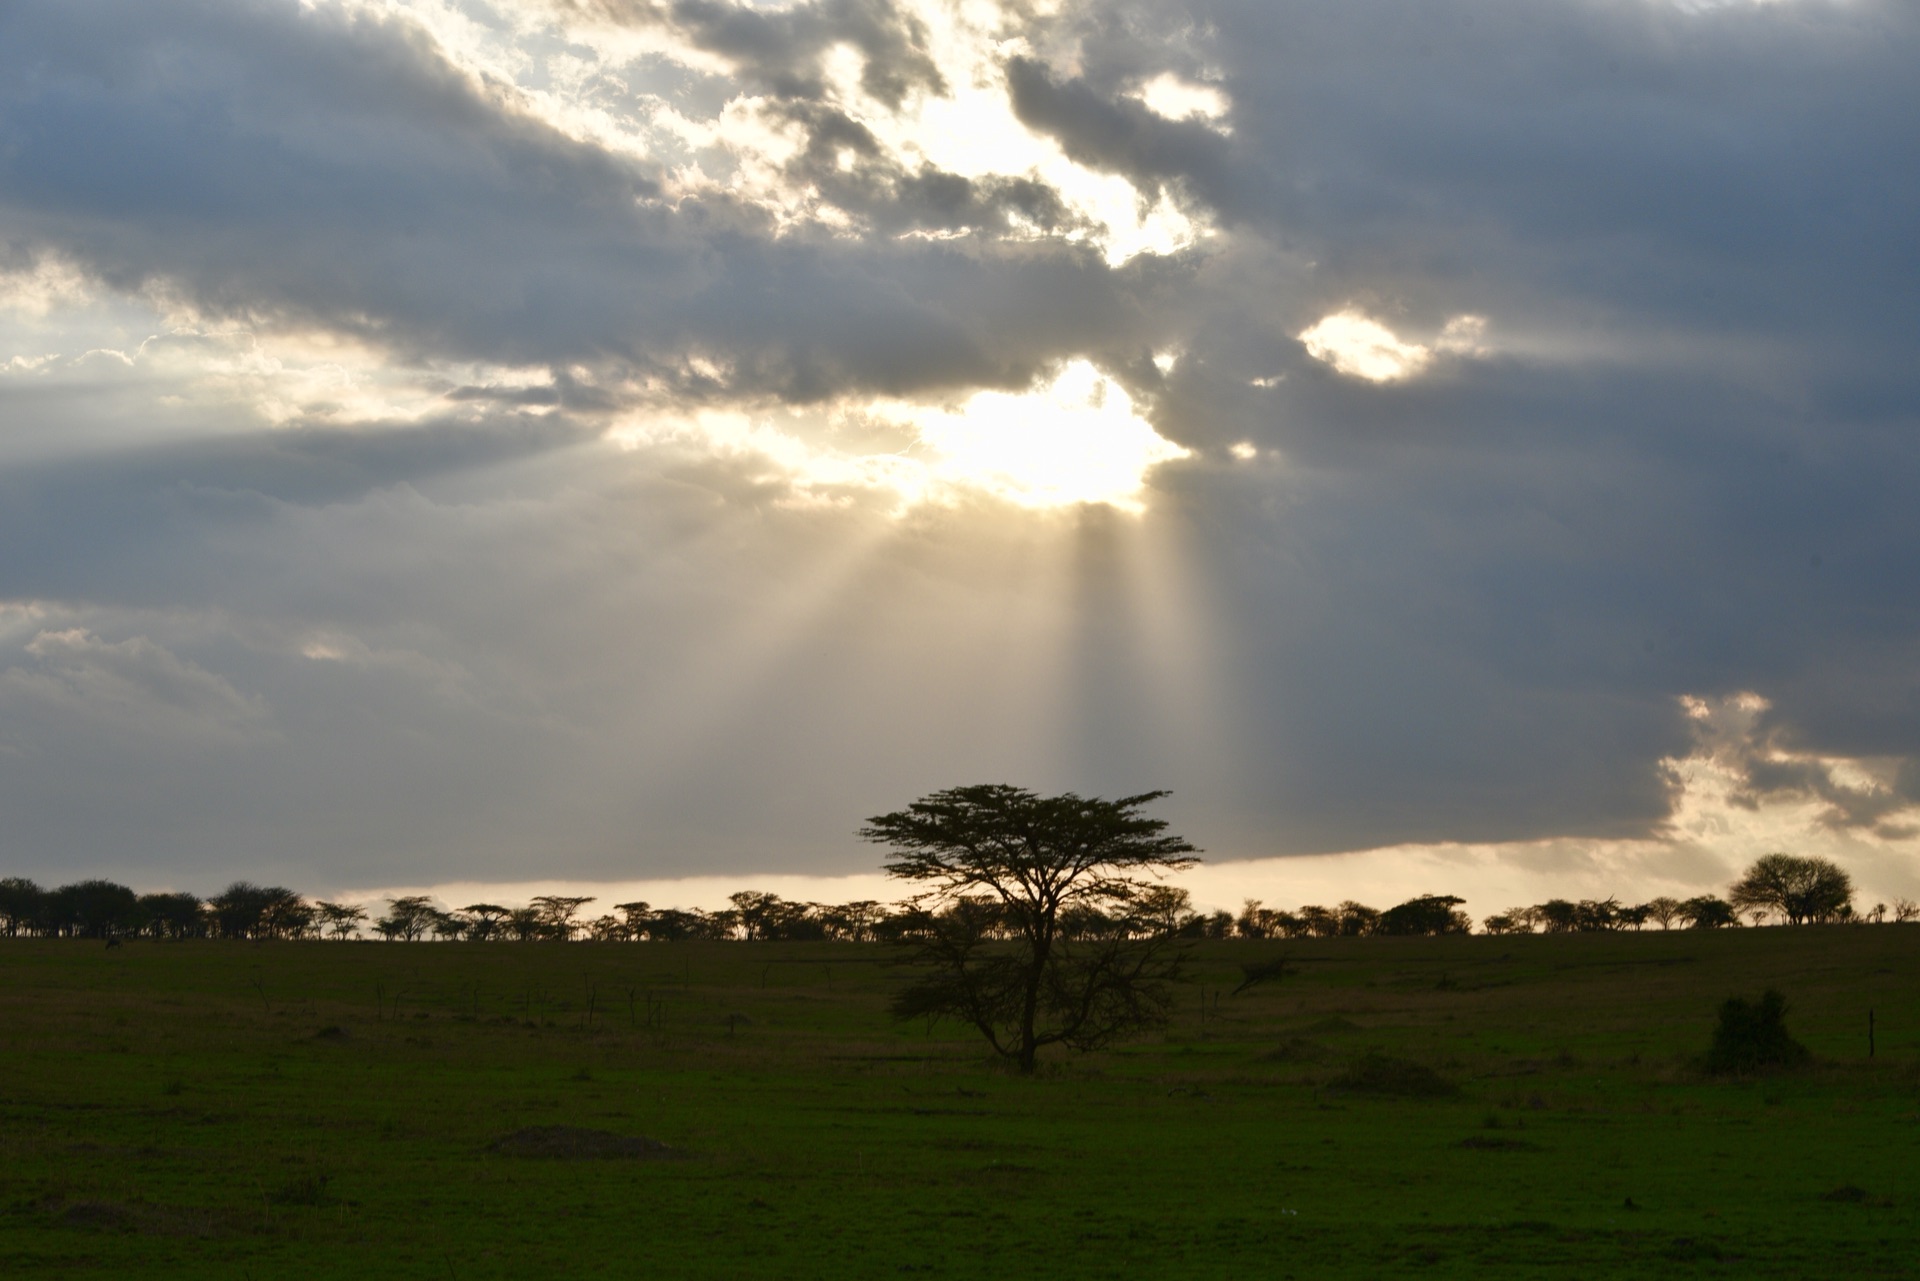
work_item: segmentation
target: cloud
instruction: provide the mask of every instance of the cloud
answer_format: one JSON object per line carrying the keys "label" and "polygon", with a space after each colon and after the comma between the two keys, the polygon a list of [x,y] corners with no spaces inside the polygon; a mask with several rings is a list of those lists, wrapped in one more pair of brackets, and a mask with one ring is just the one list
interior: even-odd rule
{"label": "cloud", "polygon": [[[83,3],[10,9],[0,109],[9,124],[0,210],[14,243],[73,265],[119,291],[148,291],[207,315],[327,329],[405,353],[516,364],[598,367],[616,383],[653,382],[696,393],[682,372],[687,357],[714,357],[733,392],[812,400],[860,389],[886,392],[1023,383],[1044,363],[1138,327],[1136,310],[1100,259],[1065,241],[963,247],[895,238],[852,244],[823,229],[779,231],[762,206],[710,189],[663,201],[660,167],[568,137],[515,98],[462,69],[412,21],[326,5],[303,9],[236,4],[158,4],[123,22]],[[946,225],[956,216],[996,226],[1009,210],[1044,228],[1067,218],[1046,186],[1023,175],[965,180],[895,163],[847,198],[889,229]],[[801,120],[826,140],[861,138],[858,127],[824,109]]]}
{"label": "cloud", "polygon": [[9,707],[9,717],[56,719],[69,726],[83,725],[93,733],[155,740],[159,742],[205,740],[241,741],[254,736],[269,718],[263,702],[240,693],[230,683],[139,635],[117,642],[104,641],[81,628],[39,632],[21,648],[21,660],[0,669],[0,707]]}
{"label": "cloud", "polygon": [[1007,63],[1007,78],[1015,113],[1030,127],[1056,138],[1070,157],[1089,166],[1122,174],[1144,189],[1154,189],[1171,180],[1196,183],[1205,195],[1220,189],[1229,152],[1216,129],[1184,118],[1171,119],[1149,102],[1124,95],[1106,95],[1078,78],[1056,80],[1045,63],[1018,56]]}
{"label": "cloud", "polygon": [[695,48],[724,59],[735,76],[782,98],[820,99],[828,92],[820,64],[838,50],[849,49],[860,58],[860,86],[875,99],[897,109],[911,90],[939,93],[947,86],[927,50],[928,30],[913,12],[884,0],[829,0],[825,3],[802,3],[779,9],[762,9],[715,0],[676,0],[671,4],[640,0],[576,0],[572,7],[625,24],[667,26]]}
{"label": "cloud", "polygon": [[[1416,12],[1371,0],[971,7],[924,4],[284,4],[162,0],[133,9],[73,0],[6,7],[0,50],[0,597],[41,611],[7,642],[9,858],[26,867],[141,848],[174,866],[370,885],[521,876],[530,851],[571,876],[865,868],[849,824],[932,788],[980,778],[1111,792],[1172,785],[1181,827],[1222,858],[1496,846],[1573,877],[1550,853],[1624,841],[1679,870],[1727,862],[1741,814],[1792,815],[1767,831],[1897,863],[1920,753],[1913,365],[1920,171],[1911,129],[1920,23],[1910,6],[1469,3]],[[1117,489],[1001,483],[1043,461],[1044,406],[1066,379],[1112,390],[1084,449],[1143,442]],[[941,427],[972,423],[1012,462],[941,474]],[[1718,710],[1746,691],[1769,705],[1708,749],[1681,697]],[[99,816],[66,779],[121,780],[124,809]],[[1721,791],[1709,823],[1672,771],[1688,760]],[[202,752],[157,763],[133,744],[192,733]],[[1137,515],[1066,503],[1122,493]],[[99,733],[122,704],[139,735]],[[251,866],[270,843],[290,871]]]}

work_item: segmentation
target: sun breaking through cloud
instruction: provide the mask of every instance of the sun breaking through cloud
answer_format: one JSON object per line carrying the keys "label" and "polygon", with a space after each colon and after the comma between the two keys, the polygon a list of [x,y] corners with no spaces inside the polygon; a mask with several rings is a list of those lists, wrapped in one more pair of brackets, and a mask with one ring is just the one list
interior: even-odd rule
{"label": "sun breaking through cloud", "polygon": [[1173,820],[1222,862],[1402,850],[1644,849],[1649,875],[1723,864],[1768,815],[1783,846],[1828,849],[1891,885],[1915,857],[1920,768],[1920,507],[1920,383],[1910,351],[1920,167],[1911,162],[1920,12],[1908,3],[1510,6],[1491,0],[1392,14],[1363,0],[1016,3],[553,3],[549,0],[22,0],[0,8],[0,784],[5,872],[350,885],[516,880],[533,854],[557,878],[861,872],[849,824],[937,788],[987,778],[1110,796],[1169,786]]}

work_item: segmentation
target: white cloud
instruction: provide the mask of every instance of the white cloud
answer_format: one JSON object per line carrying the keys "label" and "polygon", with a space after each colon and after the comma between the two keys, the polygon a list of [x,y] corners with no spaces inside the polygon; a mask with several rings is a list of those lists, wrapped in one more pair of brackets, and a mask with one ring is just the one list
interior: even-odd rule
{"label": "white cloud", "polygon": [[1169,120],[1201,119],[1210,122],[1220,122],[1231,108],[1228,96],[1217,86],[1190,81],[1170,73],[1161,73],[1145,83],[1128,95],[1135,97],[1151,110]]}
{"label": "white cloud", "polygon": [[1402,341],[1384,325],[1356,311],[1346,310],[1327,315],[1297,336],[1310,354],[1344,374],[1378,382],[1399,380],[1421,372],[1433,355],[1427,346]]}
{"label": "white cloud", "polygon": [[[700,441],[733,457],[759,460],[768,467],[763,475],[816,493],[851,488],[892,493],[902,509],[981,494],[1026,508],[1048,508],[1093,503],[1137,513],[1148,473],[1157,465],[1189,456],[1191,452],[1161,437],[1141,416],[1126,390],[1087,361],[1071,361],[1050,378],[1023,392],[981,391],[947,407],[892,400],[841,406],[824,428],[817,415],[804,412],[709,410],[686,416],[637,415],[614,429],[611,437],[630,449],[645,443]],[[868,434],[879,432],[889,446],[885,451],[861,452],[841,446],[856,424]]]}
{"label": "white cloud", "polygon": [[[1430,345],[1403,340],[1384,324],[1351,307],[1327,315],[1297,336],[1311,356],[1328,364],[1340,373],[1374,382],[1387,382],[1410,378],[1424,371],[1438,353],[1465,356],[1485,355],[1488,350],[1485,342],[1486,318],[1472,314],[1450,318]],[[1255,385],[1271,385],[1265,380],[1256,380]]]}

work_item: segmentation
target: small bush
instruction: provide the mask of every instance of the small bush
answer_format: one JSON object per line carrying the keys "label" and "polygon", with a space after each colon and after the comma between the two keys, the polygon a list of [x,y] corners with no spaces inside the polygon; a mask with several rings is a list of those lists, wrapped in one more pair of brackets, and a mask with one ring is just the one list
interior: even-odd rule
{"label": "small bush", "polygon": [[1784,1024],[1785,1000],[1778,991],[1769,989],[1756,1002],[1730,996],[1720,1007],[1718,1023],[1705,1062],[1707,1072],[1717,1075],[1740,1074],[1804,1066],[1812,1058],[1808,1050],[1788,1033]]}
{"label": "small bush", "polygon": [[1347,1069],[1329,1083],[1330,1088],[1343,1092],[1407,1098],[1431,1098],[1452,1096],[1458,1093],[1458,1087],[1425,1065],[1373,1052],[1369,1052],[1353,1062]]}

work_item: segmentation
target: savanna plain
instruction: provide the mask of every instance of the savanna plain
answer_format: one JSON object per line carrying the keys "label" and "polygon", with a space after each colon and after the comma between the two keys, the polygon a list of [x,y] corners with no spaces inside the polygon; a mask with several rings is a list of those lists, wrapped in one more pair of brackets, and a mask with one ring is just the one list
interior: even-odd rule
{"label": "savanna plain", "polygon": [[[887,1001],[907,977],[884,946],[846,943],[452,944],[0,941],[0,1272],[44,1276],[344,1277],[1373,1276],[1915,1276],[1920,1262],[1920,926],[1820,926],[1578,935],[1201,942],[1164,1030],[1087,1055],[1056,1050],[1031,1078],[1005,1072],[967,1029],[892,1020]],[[1811,1066],[1785,1074],[1715,1078],[1698,1068],[1722,1000],[1783,991],[1789,1028],[1815,1055]],[[1237,991],[1247,974],[1285,956],[1285,973]]]}

